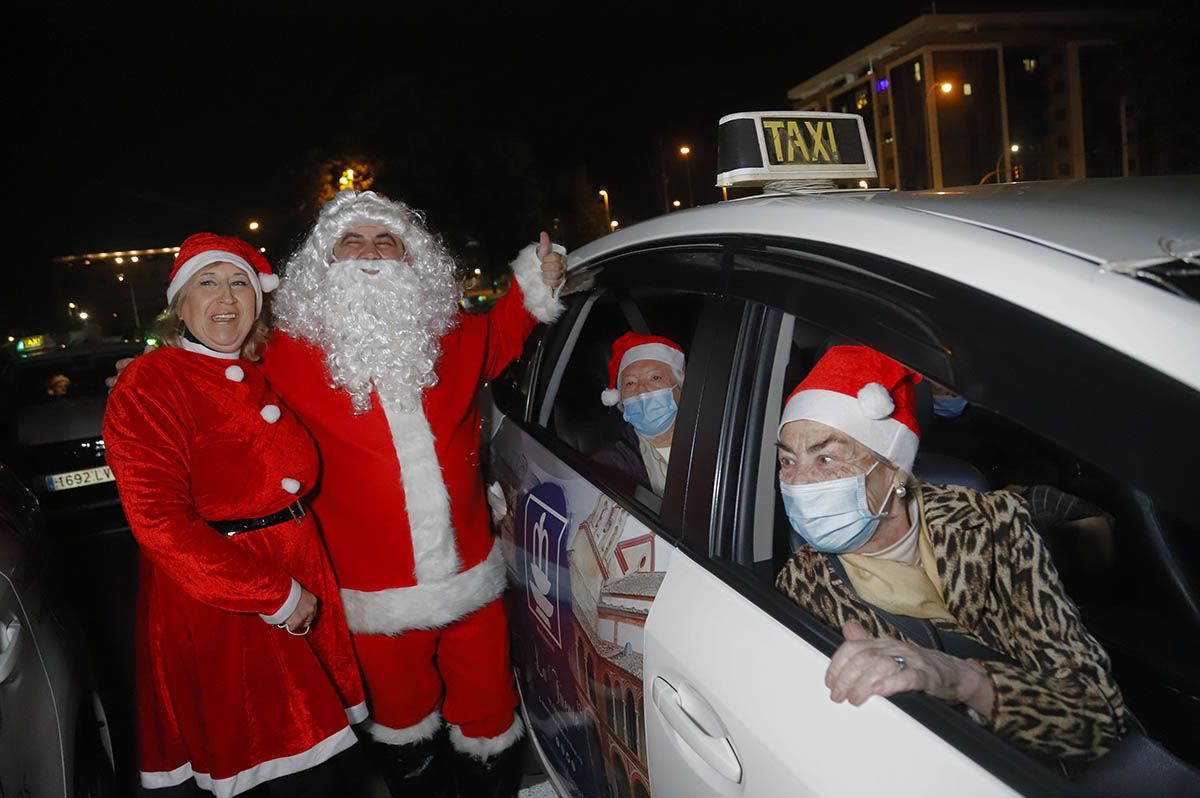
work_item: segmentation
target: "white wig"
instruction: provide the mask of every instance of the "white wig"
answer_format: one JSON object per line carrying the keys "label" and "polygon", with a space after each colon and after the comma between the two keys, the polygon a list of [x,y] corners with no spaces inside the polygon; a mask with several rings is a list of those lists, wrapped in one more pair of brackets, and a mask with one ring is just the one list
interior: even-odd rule
{"label": "white wig", "polygon": [[[342,191],[322,209],[309,235],[287,262],[274,308],[279,329],[318,345],[324,351],[331,384],[349,390],[357,413],[370,409],[372,390],[410,410],[419,406],[421,390],[437,383],[434,369],[440,355],[440,339],[456,323],[460,290],[456,281],[454,260],[439,239],[425,227],[422,215],[404,204],[369,191]],[[370,262],[380,273],[371,276],[355,266],[357,261],[334,262],[333,249],[340,239],[354,228],[373,224],[387,229],[404,243],[404,260]]]}

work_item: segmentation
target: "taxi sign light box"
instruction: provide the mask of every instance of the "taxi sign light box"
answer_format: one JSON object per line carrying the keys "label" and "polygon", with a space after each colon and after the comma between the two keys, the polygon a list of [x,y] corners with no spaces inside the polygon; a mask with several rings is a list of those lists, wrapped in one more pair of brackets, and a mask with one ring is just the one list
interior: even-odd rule
{"label": "taxi sign light box", "polygon": [[761,186],[774,181],[816,179],[853,179],[874,178],[877,174],[863,118],[855,114],[818,112],[764,111],[731,114],[721,118],[718,131],[718,165],[717,186]]}

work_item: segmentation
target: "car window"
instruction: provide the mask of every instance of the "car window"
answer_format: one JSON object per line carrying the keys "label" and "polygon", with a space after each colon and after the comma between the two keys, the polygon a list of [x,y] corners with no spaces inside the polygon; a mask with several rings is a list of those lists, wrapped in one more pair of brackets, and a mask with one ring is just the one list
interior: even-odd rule
{"label": "car window", "polygon": [[[779,607],[776,577],[799,544],[779,496],[774,444],[785,399],[829,347],[840,344],[867,344],[927,378],[917,385],[918,422],[924,432],[914,472],[929,483],[958,484],[982,490],[1014,489],[1031,511],[1069,601],[1077,605],[1084,625],[1106,651],[1134,721],[1182,760],[1200,762],[1200,746],[1189,731],[1200,719],[1200,648],[1195,527],[1180,477],[1187,472],[1172,425],[1194,428],[1200,407],[1196,393],[1048,320],[961,285],[899,264],[823,248],[816,256],[797,246],[765,246],[759,241],[736,257],[731,292],[756,302],[768,324],[738,346],[742,361],[734,366],[733,383],[755,387],[725,409],[724,426],[745,443],[729,447],[719,468],[722,498],[712,519],[707,548],[716,560],[731,564],[730,583],[815,644],[834,650],[841,634],[797,606]],[[934,386],[966,398],[966,407],[957,418],[935,413]],[[926,721],[957,745],[964,732],[935,707]],[[998,737],[983,748],[983,764],[1000,755]],[[1159,412],[1138,411],[1149,401]]]}
{"label": "car window", "polygon": [[[636,390],[662,394],[682,376],[670,403],[677,409],[688,389],[686,358],[694,338],[703,295],[657,289],[626,289],[601,287],[571,300],[579,306],[556,362],[541,364],[541,376],[547,388],[536,422],[555,438],[585,458],[592,472],[601,475],[623,494],[653,508],[658,507],[673,446],[673,422],[664,432],[656,432],[671,413],[670,408],[649,408],[647,420],[634,415],[632,396],[623,402],[611,394],[623,391],[610,374],[614,344],[626,334],[635,334],[635,341],[666,339],[682,349],[684,364],[681,374],[652,353],[662,350],[659,343],[651,343],[649,368],[656,372]],[[634,362],[616,377],[625,376],[627,384],[637,366]],[[611,396],[615,404],[605,404],[605,391]],[[647,424],[659,418],[665,419],[656,426]],[[634,423],[642,424],[640,433]]]}

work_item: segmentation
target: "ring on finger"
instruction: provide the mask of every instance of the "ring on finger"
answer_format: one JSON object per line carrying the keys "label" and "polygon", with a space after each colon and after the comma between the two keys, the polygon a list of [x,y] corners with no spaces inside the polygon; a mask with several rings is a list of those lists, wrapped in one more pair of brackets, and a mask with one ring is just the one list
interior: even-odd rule
{"label": "ring on finger", "polygon": [[898,655],[890,655],[891,659],[896,663],[898,667],[898,671],[901,672],[905,670],[907,663],[905,657]]}

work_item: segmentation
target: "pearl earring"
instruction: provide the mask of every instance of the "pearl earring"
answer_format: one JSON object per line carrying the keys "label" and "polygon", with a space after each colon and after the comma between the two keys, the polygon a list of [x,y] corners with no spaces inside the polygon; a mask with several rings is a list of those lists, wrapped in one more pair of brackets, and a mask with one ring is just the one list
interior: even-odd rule
{"label": "pearl earring", "polygon": [[903,486],[897,486],[895,493],[898,497],[902,497],[906,496],[907,492],[906,488]]}

